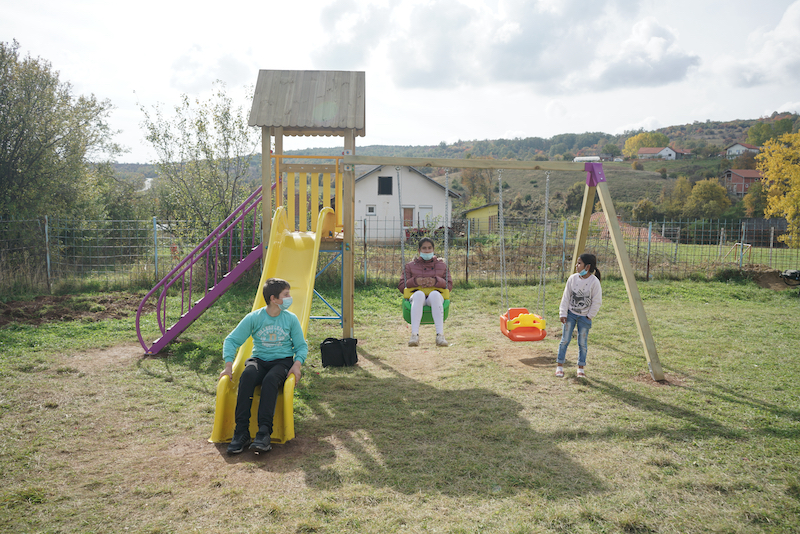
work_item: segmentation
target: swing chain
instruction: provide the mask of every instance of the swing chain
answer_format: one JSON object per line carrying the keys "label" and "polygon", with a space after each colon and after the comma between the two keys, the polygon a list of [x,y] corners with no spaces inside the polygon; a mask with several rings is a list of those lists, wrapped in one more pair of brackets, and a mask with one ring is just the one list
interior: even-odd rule
{"label": "swing chain", "polygon": [[540,296],[538,304],[541,311],[541,316],[545,318],[545,293],[546,287],[545,283],[546,265],[547,243],[549,204],[549,188],[550,172],[549,169],[546,173],[545,199],[544,208],[544,219],[542,245],[542,254],[540,266],[539,287],[539,294]]}
{"label": "swing chain", "polygon": [[499,212],[500,239],[501,241],[501,308],[500,312],[501,314],[508,309],[507,301],[506,268],[505,246],[504,227],[504,223],[502,185],[502,169],[498,169]]}
{"label": "swing chain", "polygon": [[401,185],[400,173],[401,167],[396,165],[396,167],[398,202],[400,222],[401,242],[401,268],[403,272],[404,286],[405,288],[407,285],[407,281],[405,263],[405,245],[406,235],[404,226],[404,222],[402,202]]}

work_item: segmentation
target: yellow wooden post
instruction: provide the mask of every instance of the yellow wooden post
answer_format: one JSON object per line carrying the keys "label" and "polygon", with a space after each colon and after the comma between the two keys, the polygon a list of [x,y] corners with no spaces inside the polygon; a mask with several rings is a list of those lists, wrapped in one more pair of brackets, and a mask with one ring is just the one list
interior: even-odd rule
{"label": "yellow wooden post", "polygon": [[311,218],[311,228],[316,229],[320,209],[319,196],[319,174],[315,172],[311,174],[310,182],[311,188],[310,196],[311,198],[310,202]]}
{"label": "yellow wooden post", "polygon": [[585,250],[586,245],[590,228],[590,220],[594,203],[596,187],[589,185],[589,181],[587,180],[581,211],[572,259],[572,270],[569,272],[574,272],[575,264],[579,255]]}
{"label": "yellow wooden post", "polygon": [[308,173],[298,173],[298,206],[299,226],[298,230],[301,232],[307,232],[308,230],[307,222],[308,212],[307,191],[308,187],[307,183],[308,177]]}
{"label": "yellow wooden post", "polygon": [[[587,198],[589,188],[596,188],[606,219],[607,226],[610,232],[611,238],[626,288],[633,314],[649,367],[652,378],[657,381],[661,381],[665,379],[656,350],[655,345],[630,261],[624,243],[622,234],[601,164],[597,163],[586,163],[587,177]],[[582,220],[588,220],[587,216],[583,214]],[[586,209],[586,197],[583,208]],[[592,194],[592,203],[595,194]]]}
{"label": "yellow wooden post", "polygon": [[[342,294],[343,338],[354,338],[354,227],[355,219],[354,215],[355,201],[355,165],[345,165],[342,173],[343,183],[340,189],[337,184],[337,190],[342,192],[342,199],[341,204],[337,193],[337,212],[339,205],[342,209],[343,241],[342,271],[343,269]],[[344,141],[345,155],[355,155],[355,129],[346,135]]]}

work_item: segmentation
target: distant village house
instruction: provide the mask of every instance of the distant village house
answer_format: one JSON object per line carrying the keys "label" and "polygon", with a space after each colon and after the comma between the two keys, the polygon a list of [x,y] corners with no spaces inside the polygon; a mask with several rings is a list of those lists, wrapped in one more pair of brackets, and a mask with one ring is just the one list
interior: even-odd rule
{"label": "distant village house", "polygon": [[730,194],[740,199],[744,197],[752,184],[761,180],[762,176],[761,172],[757,170],[743,169],[727,169],[722,176],[721,181]]}
{"label": "distant village house", "polygon": [[745,153],[750,152],[756,154],[760,153],[760,148],[756,146],[745,143],[735,143],[725,148],[726,157],[729,159],[733,159]]}
{"label": "distant village house", "polygon": [[[355,218],[361,234],[367,241],[398,242],[402,236],[399,223],[402,210],[403,230],[420,228],[443,227],[446,219],[451,222],[452,202],[448,202],[445,209],[445,186],[439,183],[413,167],[407,166],[400,167],[400,192],[397,186],[397,168],[393,165],[377,166],[356,179],[355,184]],[[461,196],[452,190],[448,190],[449,199],[457,199]]]}
{"label": "distant village house", "polygon": [[638,159],[654,159],[673,160],[689,158],[693,155],[691,151],[669,147],[643,147],[638,150]]}
{"label": "distant village house", "polygon": [[466,211],[463,217],[469,220],[471,235],[489,234],[496,233],[499,228],[499,203],[491,203],[475,208]]}

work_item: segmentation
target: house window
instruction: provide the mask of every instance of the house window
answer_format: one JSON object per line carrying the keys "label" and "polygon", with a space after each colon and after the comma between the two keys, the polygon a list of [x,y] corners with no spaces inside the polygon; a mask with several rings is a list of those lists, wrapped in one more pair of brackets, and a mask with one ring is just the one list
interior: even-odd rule
{"label": "house window", "polygon": [[392,176],[378,176],[378,195],[392,195]]}
{"label": "house window", "polygon": [[433,206],[419,206],[418,213],[419,222],[418,220],[418,226],[426,226],[432,222],[433,218]]}
{"label": "house window", "polygon": [[414,220],[414,207],[407,207],[403,206],[403,227],[412,227]]}
{"label": "house window", "polygon": [[367,205],[366,208],[366,215],[371,216],[375,216],[376,214],[376,206],[374,205]]}

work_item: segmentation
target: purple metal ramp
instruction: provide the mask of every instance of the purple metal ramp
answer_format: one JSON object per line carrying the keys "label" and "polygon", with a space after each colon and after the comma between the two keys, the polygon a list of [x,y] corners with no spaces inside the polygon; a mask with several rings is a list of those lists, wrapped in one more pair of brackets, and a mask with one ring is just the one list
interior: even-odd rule
{"label": "purple metal ramp", "polygon": [[[180,334],[249,269],[258,264],[263,255],[260,243],[261,188],[259,188],[197,246],[144,297],[137,311],[136,320],[137,335],[141,345],[147,354],[156,354]],[[155,306],[155,319],[161,336],[152,343],[145,342],[142,332],[142,323],[150,316],[142,311],[150,305]],[[202,295],[195,301],[193,297],[198,293]]]}

